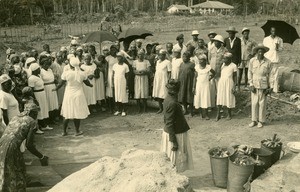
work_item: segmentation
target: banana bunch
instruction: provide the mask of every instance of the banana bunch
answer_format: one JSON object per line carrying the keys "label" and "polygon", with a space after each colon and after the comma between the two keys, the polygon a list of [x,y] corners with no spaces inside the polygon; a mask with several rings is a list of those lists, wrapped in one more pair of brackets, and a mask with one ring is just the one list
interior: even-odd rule
{"label": "banana bunch", "polygon": [[229,152],[228,151],[223,149],[224,148],[218,147],[212,151],[212,157],[228,157],[229,156]]}
{"label": "banana bunch", "polygon": [[263,145],[267,147],[274,148],[275,148],[282,145],[281,139],[277,137],[277,134],[274,134],[273,138],[266,139],[262,141]]}
{"label": "banana bunch", "polygon": [[239,145],[237,148],[237,153],[239,154],[246,155],[250,156],[253,152],[253,148],[250,146],[243,145]]}

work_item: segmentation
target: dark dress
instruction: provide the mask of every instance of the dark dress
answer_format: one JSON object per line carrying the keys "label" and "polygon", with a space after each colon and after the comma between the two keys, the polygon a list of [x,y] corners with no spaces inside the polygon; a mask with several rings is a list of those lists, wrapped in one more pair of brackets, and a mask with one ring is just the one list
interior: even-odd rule
{"label": "dark dress", "polygon": [[180,67],[179,75],[178,80],[180,83],[180,90],[178,96],[178,101],[181,103],[185,103],[192,104],[194,99],[193,90],[193,84],[195,72],[195,64],[191,62],[186,62],[188,63],[182,63]]}
{"label": "dark dress", "polygon": [[16,116],[11,120],[9,124],[6,128],[0,140],[0,191],[7,192],[21,192],[26,191],[26,173],[24,160],[23,155],[20,150],[20,147],[22,143],[28,136],[29,131],[36,129],[36,121],[28,116]]}

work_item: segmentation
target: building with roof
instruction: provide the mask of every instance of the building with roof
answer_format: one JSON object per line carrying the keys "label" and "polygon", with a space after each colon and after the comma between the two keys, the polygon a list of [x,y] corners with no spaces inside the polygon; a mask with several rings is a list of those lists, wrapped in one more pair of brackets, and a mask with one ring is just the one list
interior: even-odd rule
{"label": "building with roof", "polygon": [[178,13],[188,13],[190,12],[190,8],[185,5],[179,5],[175,4],[177,5],[171,5],[171,6],[167,8],[167,12],[171,14]]}
{"label": "building with roof", "polygon": [[208,1],[198,4],[191,6],[192,13],[193,12],[200,12],[202,14],[228,14],[232,12],[234,8],[233,6],[217,1],[210,1],[208,0]]}

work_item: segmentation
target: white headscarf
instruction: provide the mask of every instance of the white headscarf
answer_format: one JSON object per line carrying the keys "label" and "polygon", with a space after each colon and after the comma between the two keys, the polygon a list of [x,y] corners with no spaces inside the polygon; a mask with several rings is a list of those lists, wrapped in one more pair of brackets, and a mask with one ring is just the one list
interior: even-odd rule
{"label": "white headscarf", "polygon": [[80,61],[79,59],[75,57],[71,57],[69,61],[69,64],[73,67],[75,68],[75,73],[76,71],[75,76],[75,80],[79,82],[80,84],[81,82],[81,76],[80,72],[81,72],[79,65],[80,67]]}

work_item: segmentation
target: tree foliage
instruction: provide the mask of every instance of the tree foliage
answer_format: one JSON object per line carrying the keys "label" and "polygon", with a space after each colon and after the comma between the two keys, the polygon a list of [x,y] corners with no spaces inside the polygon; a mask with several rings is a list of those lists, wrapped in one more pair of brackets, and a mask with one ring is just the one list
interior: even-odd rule
{"label": "tree foliage", "polygon": [[[166,11],[169,6],[173,4],[181,4],[189,6],[203,2],[207,0],[0,0],[0,25],[25,24],[33,24],[37,22],[46,22],[57,21],[51,18],[57,15],[75,15],[71,17],[79,17],[87,14],[91,15],[109,12],[115,14],[117,18],[121,20],[125,18],[125,15],[131,13],[138,17],[140,12],[147,12],[150,14],[156,13],[160,11]],[[235,6],[235,14],[243,15],[248,14],[257,13],[262,7],[262,1],[258,0],[219,0],[219,1]],[[288,14],[295,13],[299,13],[299,0],[265,0],[263,2],[271,2],[277,10],[272,12],[273,14],[278,13],[284,13]]]}

